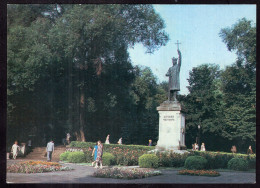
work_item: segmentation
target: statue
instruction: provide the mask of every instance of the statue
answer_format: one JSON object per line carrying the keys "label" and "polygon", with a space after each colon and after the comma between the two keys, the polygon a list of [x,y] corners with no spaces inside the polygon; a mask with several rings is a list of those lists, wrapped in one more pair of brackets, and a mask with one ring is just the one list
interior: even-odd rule
{"label": "statue", "polygon": [[[178,91],[180,91],[180,81],[179,77],[181,64],[181,53],[179,49],[179,47],[177,50],[179,57],[180,58],[174,58],[173,56],[172,60],[173,66],[169,68],[168,72],[167,72],[166,76],[169,76],[168,95],[168,101],[172,101],[172,99],[173,97],[173,101],[177,101],[176,96]],[[177,48],[178,46],[178,44],[181,44],[177,42]],[[177,65],[177,61],[178,59],[178,63]]]}

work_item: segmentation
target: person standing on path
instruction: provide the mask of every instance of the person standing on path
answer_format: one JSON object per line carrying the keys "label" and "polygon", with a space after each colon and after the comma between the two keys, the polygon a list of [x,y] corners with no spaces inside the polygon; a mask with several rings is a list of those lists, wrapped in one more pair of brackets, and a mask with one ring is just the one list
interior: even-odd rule
{"label": "person standing on path", "polygon": [[51,140],[47,145],[46,149],[47,153],[47,161],[51,161],[52,159],[52,155],[54,151],[54,143],[52,139]]}
{"label": "person standing on path", "polygon": [[67,133],[66,138],[67,143],[69,146],[70,142],[70,136],[71,138],[70,133]]}
{"label": "person standing on path", "polygon": [[11,151],[13,155],[13,159],[17,159],[16,158],[18,154],[19,149],[20,151],[20,146],[19,148],[18,143],[16,140],[12,147]]}
{"label": "person standing on path", "polygon": [[201,146],[201,151],[206,151],[205,146],[205,144],[203,142]]}
{"label": "person standing on path", "polygon": [[98,147],[98,143],[96,143],[96,145],[94,147],[92,154],[93,157],[94,155],[94,161],[92,162],[92,166],[94,166],[95,161],[96,163],[97,153]]}
{"label": "person standing on path", "polygon": [[103,148],[103,144],[102,146],[100,139],[98,142],[97,156],[96,159],[96,164],[95,168],[99,167],[98,166],[98,162],[100,165],[101,170],[102,168],[102,162]]}

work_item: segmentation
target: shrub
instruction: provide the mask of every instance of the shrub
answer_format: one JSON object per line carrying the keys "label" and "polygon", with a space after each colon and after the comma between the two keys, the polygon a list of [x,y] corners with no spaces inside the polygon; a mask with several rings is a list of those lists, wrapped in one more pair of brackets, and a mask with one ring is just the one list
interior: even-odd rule
{"label": "shrub", "polygon": [[158,168],[159,164],[158,166],[159,158],[154,154],[146,154],[142,155],[139,159],[139,166],[142,168]]}
{"label": "shrub", "polygon": [[248,161],[249,167],[250,168],[255,168],[256,155],[255,154],[251,155],[241,154],[235,154],[224,152],[214,152],[208,151],[204,152],[198,151],[189,151],[191,152],[190,154],[192,155],[201,156],[207,159],[208,163],[206,168],[210,169],[227,168],[228,168],[228,163],[232,158],[237,157],[242,158]]}
{"label": "shrub", "polygon": [[184,165],[186,158],[191,154],[187,153],[181,154],[170,152],[171,153],[167,152],[157,152],[156,154],[159,159],[159,166],[168,167],[180,167],[184,166]]}
{"label": "shrub", "polygon": [[228,168],[234,170],[244,171],[248,170],[248,163],[245,159],[236,157],[234,158],[232,158],[228,163]]}
{"label": "shrub", "polygon": [[193,169],[198,170],[205,169],[206,165],[207,165],[207,161],[204,157],[198,156],[189,156],[185,161],[184,167],[187,169]]}
{"label": "shrub", "polygon": [[70,152],[65,152],[60,155],[60,160],[62,161],[66,161]]}
{"label": "shrub", "polygon": [[103,152],[103,156],[102,159],[103,165],[109,166],[115,164],[115,156],[113,154],[105,152],[104,154]]}
{"label": "shrub", "polygon": [[72,163],[80,163],[85,162],[85,156],[83,152],[70,152],[67,158],[68,161]]}

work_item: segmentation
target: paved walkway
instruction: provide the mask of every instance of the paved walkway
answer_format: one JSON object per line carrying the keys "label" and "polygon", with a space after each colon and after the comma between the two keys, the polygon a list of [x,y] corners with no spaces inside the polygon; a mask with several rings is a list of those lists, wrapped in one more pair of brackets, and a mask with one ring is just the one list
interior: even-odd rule
{"label": "paved walkway", "polygon": [[[119,183],[142,184],[155,184],[153,183],[161,184],[159,183],[168,184],[166,183],[172,184],[176,183],[187,184],[211,184],[215,183],[228,184],[241,184],[248,183],[250,184],[255,183],[256,176],[255,173],[243,172],[220,172],[221,176],[217,177],[193,176],[181,175],[177,175],[178,170],[161,170],[162,174],[163,175],[150,177],[142,179],[128,180],[117,179],[103,178],[98,178],[91,176],[96,170],[95,168],[88,166],[79,165],[73,164],[63,164],[67,166],[74,168],[74,170],[70,171],[51,172],[45,173],[30,174],[14,173],[7,173],[6,182],[9,183],[71,183],[88,183],[109,184]],[[14,160],[8,160],[7,165],[13,164]],[[16,160],[15,162],[22,161],[20,160]]]}

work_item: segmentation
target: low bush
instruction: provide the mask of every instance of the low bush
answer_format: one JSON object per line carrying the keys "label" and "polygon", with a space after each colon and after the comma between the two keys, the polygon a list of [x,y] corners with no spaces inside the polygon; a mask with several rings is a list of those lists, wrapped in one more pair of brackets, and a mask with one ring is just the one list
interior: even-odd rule
{"label": "low bush", "polygon": [[116,160],[115,161],[115,156],[113,154],[105,152],[106,153],[103,153],[102,159],[103,165],[107,166],[114,165]]}
{"label": "low bush", "polygon": [[242,158],[234,157],[236,158],[232,158],[228,163],[228,168],[234,170],[244,171],[248,170],[248,164],[247,160],[246,160]]}
{"label": "low bush", "polygon": [[85,160],[85,156],[83,152],[70,152],[67,158],[68,161],[72,163],[79,163],[86,162]]}
{"label": "low bush", "polygon": [[142,168],[158,168],[159,164],[159,158],[154,154],[146,154],[142,155],[139,159],[139,166]]}
{"label": "low bush", "polygon": [[191,169],[200,170],[205,169],[207,164],[207,160],[203,157],[199,156],[189,156],[186,160],[184,166],[187,169]]}
{"label": "low bush", "polygon": [[62,161],[66,161],[70,152],[67,151],[67,152],[62,153],[60,156],[60,160]]}

